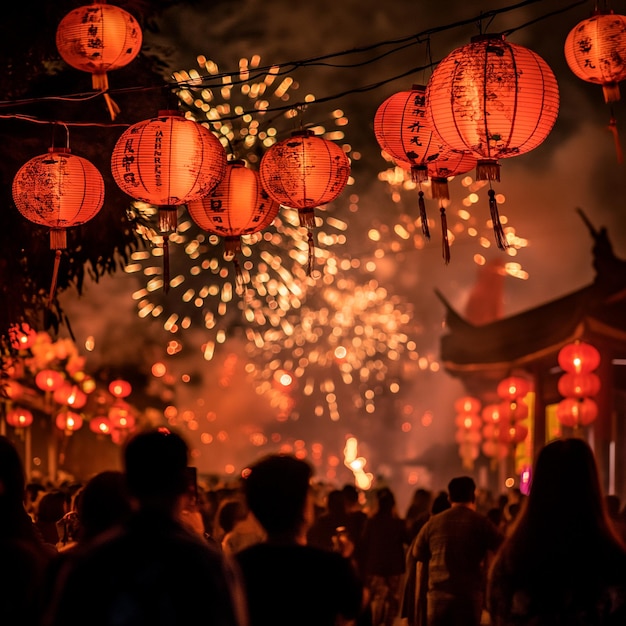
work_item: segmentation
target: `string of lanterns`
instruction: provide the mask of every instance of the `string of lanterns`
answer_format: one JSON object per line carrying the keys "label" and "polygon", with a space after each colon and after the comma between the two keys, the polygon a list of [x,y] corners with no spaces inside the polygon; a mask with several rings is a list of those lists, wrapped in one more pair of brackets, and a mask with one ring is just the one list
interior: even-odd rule
{"label": "string of lanterns", "polygon": [[558,391],[564,398],[557,406],[557,418],[562,425],[578,429],[590,425],[598,417],[598,407],[593,397],[599,393],[601,385],[600,379],[594,372],[600,364],[600,353],[593,345],[579,340],[564,346],[558,353],[558,362],[564,373],[558,381]]}

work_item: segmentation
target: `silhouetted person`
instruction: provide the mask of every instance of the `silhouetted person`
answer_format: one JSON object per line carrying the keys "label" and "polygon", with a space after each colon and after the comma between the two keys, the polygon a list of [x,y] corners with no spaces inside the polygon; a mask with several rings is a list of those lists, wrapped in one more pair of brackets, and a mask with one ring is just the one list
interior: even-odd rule
{"label": "silhouetted person", "polygon": [[430,517],[433,498],[432,494],[429,490],[422,488],[418,488],[414,492],[405,516],[405,520],[409,536],[409,543],[415,538],[422,527]]}
{"label": "silhouetted person", "polygon": [[25,508],[25,480],[23,466],[17,450],[6,437],[0,435],[0,569],[2,573],[0,585],[0,625],[5,626],[31,626],[38,623],[40,616],[42,587],[46,570],[56,551],[54,547],[44,544]]}
{"label": "silhouetted person", "polygon": [[451,479],[448,485],[448,494],[451,507],[431,517],[422,528],[413,545],[414,558],[423,563],[427,570],[428,585],[426,596],[427,601],[426,620],[427,626],[479,626],[483,607],[485,584],[485,562],[490,552],[495,552],[503,539],[502,535],[488,519],[475,511],[475,482],[469,475]]}
{"label": "silhouetted person", "polygon": [[331,551],[335,549],[334,539],[336,538],[338,528],[346,528],[347,518],[345,507],[345,499],[342,490],[331,490],[327,496],[326,510],[315,519],[307,534],[307,544]]}
{"label": "silhouetted person", "polygon": [[366,522],[363,537],[363,569],[371,596],[373,620],[375,624],[385,623],[390,625],[399,612],[402,577],[405,571],[405,549],[408,543],[409,536],[404,519],[397,514],[394,494],[387,486],[376,490],[376,509]]}
{"label": "silhouetted person", "polygon": [[157,429],[136,434],[128,442],[124,450],[124,465],[128,490],[136,505],[136,510],[120,529],[102,535],[82,548],[78,547],[60,572],[55,597],[44,624],[59,626],[187,626],[193,624],[239,626],[245,622],[243,595],[235,571],[221,552],[213,549],[200,537],[180,523],[179,508],[188,487],[188,447],[181,437],[165,429]]}
{"label": "silhouetted person", "polygon": [[532,477],[531,489],[511,533],[497,554],[490,573],[488,587],[488,608],[494,626],[517,626],[553,624],[609,626],[626,624],[626,551],[615,534],[608,517],[592,450],[584,440],[573,438],[554,441],[541,448]]}
{"label": "silhouetted person", "polygon": [[242,483],[248,506],[267,534],[266,541],[247,548],[236,554],[245,581],[251,626],[333,626],[356,618],[363,608],[363,587],[349,560],[336,553],[306,545],[306,533],[313,520],[313,500],[309,485],[313,473],[309,464],[292,456],[272,454],[253,465]]}

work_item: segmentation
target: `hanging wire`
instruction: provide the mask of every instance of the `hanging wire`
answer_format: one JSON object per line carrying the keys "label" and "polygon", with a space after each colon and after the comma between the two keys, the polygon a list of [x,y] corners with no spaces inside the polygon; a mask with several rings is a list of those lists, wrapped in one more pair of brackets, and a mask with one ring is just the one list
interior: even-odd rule
{"label": "hanging wire", "polygon": [[[274,112],[279,113],[316,103],[322,103],[340,99],[349,95],[367,92],[377,89],[389,83],[424,70],[432,68],[435,64],[430,57],[431,36],[439,33],[488,20],[489,26],[498,15],[541,2],[541,0],[524,0],[508,6],[483,12],[477,16],[430,28],[403,38],[379,42],[369,45],[319,56],[256,68],[256,73],[243,80],[238,79],[240,72],[228,72],[182,81],[168,81],[165,85],[155,86],[139,86],[109,90],[109,94],[137,93],[166,89],[172,90],[189,89],[201,89],[222,86],[224,79],[229,79],[229,85],[243,84],[260,77],[271,70],[274,75],[279,76],[306,67],[320,66],[347,69],[368,65],[399,51],[426,41],[429,57],[428,64],[413,68],[375,83],[343,91],[324,97],[316,98],[314,102],[301,102],[265,109],[263,113]],[[48,96],[9,101],[0,101],[0,109],[49,101],[82,102],[100,97],[101,92],[85,92],[59,96]],[[131,124],[76,122],[59,122],[44,120],[21,114],[0,115],[0,119],[16,119],[38,123],[63,123],[69,126],[118,127],[127,127]],[[589,0],[578,0],[569,5],[542,15],[518,26],[502,32],[505,36],[551,17],[564,13],[587,2]],[[366,60],[353,63],[334,64],[327,61],[331,59],[368,52],[387,46],[396,46],[391,49]],[[253,109],[228,117],[222,117],[221,121],[237,119],[245,115],[258,114],[259,110]]]}

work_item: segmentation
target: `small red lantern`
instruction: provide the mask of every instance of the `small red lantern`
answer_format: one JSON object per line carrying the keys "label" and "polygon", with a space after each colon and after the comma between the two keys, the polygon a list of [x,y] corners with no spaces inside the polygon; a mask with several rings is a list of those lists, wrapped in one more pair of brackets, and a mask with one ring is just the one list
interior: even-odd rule
{"label": "small red lantern", "polygon": [[589,398],[578,399],[576,398],[566,398],[557,405],[556,415],[559,422],[565,426],[577,428],[591,424],[598,417],[598,407],[595,401]]}
{"label": "small red lantern", "polygon": [[64,381],[64,375],[57,371],[50,369],[45,369],[38,372],[35,378],[35,383],[38,388],[46,392],[54,391],[60,388]]}
{"label": "small red lantern", "polygon": [[122,401],[118,401],[109,410],[108,415],[112,428],[125,430],[132,429],[135,424],[135,419],[132,414],[130,405]]}
{"label": "small red lantern", "polygon": [[62,405],[77,409],[84,407],[87,401],[87,395],[75,385],[69,384],[64,384],[53,392],[53,397],[54,401]]}
{"label": "small red lantern", "polygon": [[524,397],[528,394],[531,388],[531,384],[527,379],[517,376],[511,376],[504,379],[498,384],[497,391],[498,396],[504,400],[514,401]]}
{"label": "small red lantern", "polygon": [[595,373],[573,373],[569,372],[562,375],[558,382],[558,389],[560,394],[565,397],[581,398],[595,396],[599,393],[601,386],[600,379]]}
{"label": "small red lantern", "polygon": [[480,400],[474,397],[470,396],[463,396],[455,401],[454,406],[457,413],[461,414],[466,413],[474,414],[479,413],[481,405]]}
{"label": "small red lantern", "polygon": [[558,361],[559,365],[565,372],[574,373],[589,373],[597,369],[600,363],[600,353],[594,346],[588,343],[580,341],[576,341],[562,347],[558,355]]}
{"label": "small red lantern", "polygon": [[470,413],[461,413],[456,416],[455,420],[455,424],[460,430],[465,431],[479,431],[482,425],[480,418],[478,415]]}
{"label": "small red lantern", "polygon": [[503,443],[509,443],[517,445],[525,440],[528,435],[529,431],[528,427],[522,424],[512,424],[507,427],[502,429],[500,433],[501,439]]}
{"label": "small red lantern", "polygon": [[91,431],[97,434],[104,435],[109,435],[112,430],[112,425],[108,417],[104,416],[96,416],[91,419],[89,423],[89,427]]}
{"label": "small red lantern", "polygon": [[620,98],[620,92],[618,83],[626,79],[626,16],[614,14],[612,10],[607,12],[596,11],[593,16],[580,22],[569,32],[564,45],[565,57],[568,65],[574,74],[584,81],[601,85],[603,89],[605,103],[617,102]]}
{"label": "small red lantern", "polygon": [[169,290],[169,280],[168,233],[177,228],[177,207],[208,194],[224,176],[226,164],[226,153],[221,143],[213,133],[201,124],[185,118],[179,111],[163,110],[155,118],[137,123],[126,130],[117,141],[112,153],[111,164],[113,177],[119,188],[134,199],[159,206],[159,227],[164,236],[164,290]]}
{"label": "small red lantern", "polygon": [[512,423],[524,420],[529,416],[529,408],[527,404],[519,399],[513,401],[503,402],[500,408],[500,418]]}
{"label": "small red lantern", "polygon": [[62,430],[69,433],[79,430],[83,424],[83,419],[81,415],[75,412],[67,410],[69,411],[62,411],[57,415],[55,423],[58,429]]}
{"label": "small red lantern", "polygon": [[273,145],[267,150],[261,159],[259,173],[263,188],[276,203],[298,210],[300,225],[308,229],[309,253],[308,272],[311,272],[314,258],[313,229],[315,225],[315,208],[335,200],[343,191],[348,181],[350,173],[350,161],[344,151],[336,143],[314,135],[313,131],[306,130],[293,132],[291,137]]}
{"label": "small red lantern", "polygon": [[109,391],[114,397],[119,398],[124,398],[129,396],[132,391],[132,387],[130,383],[126,381],[121,379],[113,380],[109,385]]}
{"label": "small red lantern", "polygon": [[[428,82],[426,94],[426,118],[430,127],[451,149],[471,154],[477,158],[476,176],[478,180],[500,180],[499,159],[521,155],[539,146],[549,134],[557,118],[559,103],[558,85],[552,70],[540,56],[525,47],[505,41],[503,35],[477,35],[469,43],[454,50],[437,65]],[[496,241],[499,248],[504,249],[507,245],[499,216],[494,189],[489,189],[489,203]]]}
{"label": "small red lantern", "polygon": [[69,148],[58,148],[50,147],[47,155],[41,155],[30,160],[19,169],[13,181],[12,192],[15,204],[20,213],[30,221],[50,228],[50,249],[56,250],[52,282],[50,292],[50,302],[54,295],[62,250],[67,248],[67,228],[83,224],[92,219],[101,210],[104,199],[104,181],[98,169],[89,161],[76,155],[72,155]]}
{"label": "small red lantern", "polygon": [[491,404],[484,407],[481,414],[483,421],[487,424],[499,424],[502,420],[501,412],[502,404]]}
{"label": "small red lantern", "polygon": [[488,440],[483,442],[482,447],[482,451],[485,456],[493,458],[497,460],[501,460],[507,457],[509,453],[508,446],[498,441],[492,440]]}
{"label": "small red lantern", "polygon": [[24,387],[18,382],[14,380],[8,380],[0,382],[0,397],[3,394],[8,398],[12,400],[16,400],[23,396],[24,392]]}
{"label": "small red lantern", "polygon": [[9,411],[6,416],[6,423],[15,428],[25,428],[29,426],[33,423],[33,417],[32,413],[28,410],[23,408],[16,408]]}
{"label": "small red lantern", "polygon": [[223,238],[226,257],[234,257],[241,249],[241,237],[259,232],[270,224],[278,214],[280,205],[270,197],[262,186],[257,172],[246,167],[244,161],[234,161],[227,165],[224,177],[210,193],[202,198],[188,203],[187,208],[190,216],[197,226],[208,232]]}
{"label": "small red lantern", "polygon": [[132,61],[140,51],[142,44],[142,32],[138,22],[133,16],[118,6],[104,3],[94,3],[70,11],[59,23],[56,33],[56,45],[59,53],[66,63],[75,68],[92,74],[92,85],[94,89],[105,92],[104,96],[112,120],[119,114],[119,108],[111,99],[107,92],[109,87],[108,83],[107,72],[123,67]]}
{"label": "small red lantern", "polygon": [[26,323],[12,325],[8,330],[9,340],[13,349],[18,350],[25,350],[31,347],[35,343],[37,336],[37,332]]}
{"label": "small red lantern", "polygon": [[432,131],[425,121],[426,89],[425,85],[414,85],[411,90],[403,91],[391,95],[378,107],[374,119],[374,133],[380,147],[396,161],[406,164],[411,172],[412,180],[420,186],[418,201],[423,233],[426,239],[430,238],[424,198],[424,193],[421,189],[421,183],[428,179],[428,163],[440,156],[447,148]]}

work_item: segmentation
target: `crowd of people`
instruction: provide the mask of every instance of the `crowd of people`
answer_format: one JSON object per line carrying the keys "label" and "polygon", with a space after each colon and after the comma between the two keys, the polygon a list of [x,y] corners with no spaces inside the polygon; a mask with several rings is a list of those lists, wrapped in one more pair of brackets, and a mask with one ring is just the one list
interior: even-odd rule
{"label": "crowd of people", "polygon": [[86,481],[55,489],[25,482],[23,466],[15,445],[6,437],[0,437],[0,563],[4,574],[0,592],[0,625],[5,626],[184,626],[195,624],[226,626],[481,626],[614,626],[626,624],[626,515],[617,496],[603,494],[592,449],[580,438],[558,439],[544,446],[537,457],[529,496],[515,489],[493,501],[467,476],[454,477],[442,493],[417,488],[404,515],[399,513],[393,491],[385,485],[374,489],[367,497],[352,485],[323,490],[315,481],[311,465],[295,456],[275,454],[262,458],[245,470],[238,485],[218,490],[202,489],[189,462],[189,448],[181,435],[163,428],[136,433],[123,448],[123,471],[104,471]]}

